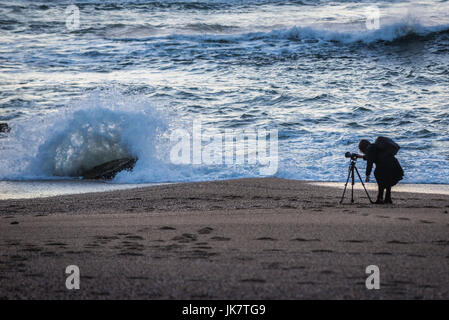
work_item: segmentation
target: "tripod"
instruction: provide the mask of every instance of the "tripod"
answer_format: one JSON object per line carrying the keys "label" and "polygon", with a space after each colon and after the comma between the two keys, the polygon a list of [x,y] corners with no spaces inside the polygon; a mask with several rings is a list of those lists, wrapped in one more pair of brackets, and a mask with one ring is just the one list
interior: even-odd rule
{"label": "tripod", "polygon": [[345,194],[349,179],[351,178],[352,180],[351,193],[351,203],[354,203],[354,191],[355,177],[354,172],[356,172],[370,202],[370,203],[374,203],[371,199],[363,181],[358,170],[356,166],[356,160],[352,158],[349,166],[347,179],[345,185],[342,196],[340,202],[341,205],[343,201]]}

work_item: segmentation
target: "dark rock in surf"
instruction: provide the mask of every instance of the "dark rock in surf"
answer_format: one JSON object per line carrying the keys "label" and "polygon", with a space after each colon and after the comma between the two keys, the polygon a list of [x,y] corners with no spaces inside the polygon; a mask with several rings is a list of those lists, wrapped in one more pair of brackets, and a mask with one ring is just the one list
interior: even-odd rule
{"label": "dark rock in surf", "polygon": [[6,133],[10,132],[11,128],[9,127],[7,123],[0,123],[0,133]]}
{"label": "dark rock in surf", "polygon": [[113,179],[118,172],[125,170],[130,171],[133,169],[137,159],[131,158],[121,158],[123,159],[118,159],[110,161],[94,167],[94,168],[84,171],[81,175],[83,179]]}

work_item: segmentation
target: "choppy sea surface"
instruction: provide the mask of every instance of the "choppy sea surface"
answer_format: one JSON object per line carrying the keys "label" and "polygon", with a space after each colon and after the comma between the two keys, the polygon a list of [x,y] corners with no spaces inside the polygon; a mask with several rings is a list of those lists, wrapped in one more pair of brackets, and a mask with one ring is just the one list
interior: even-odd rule
{"label": "choppy sea surface", "polygon": [[[124,184],[192,181],[261,176],[257,165],[238,165],[174,164],[170,159],[170,132],[180,128],[191,132],[193,119],[200,120],[205,131],[272,129],[278,130],[278,169],[274,176],[285,178],[340,182],[346,180],[347,166],[346,151],[357,152],[357,141],[362,138],[373,140],[381,134],[394,138],[401,146],[398,157],[406,173],[403,183],[449,184],[449,1],[433,0],[413,1],[278,1],[260,0],[68,1],[0,1],[0,122],[6,122],[12,127],[9,134],[0,133],[0,178],[6,191],[11,181],[64,179],[83,169],[120,157],[133,156],[139,159],[133,172],[121,172],[112,182]],[[79,11],[79,26],[74,26],[65,10],[75,4]],[[379,25],[367,23],[367,13],[380,12]],[[357,165],[364,170],[363,161]]]}

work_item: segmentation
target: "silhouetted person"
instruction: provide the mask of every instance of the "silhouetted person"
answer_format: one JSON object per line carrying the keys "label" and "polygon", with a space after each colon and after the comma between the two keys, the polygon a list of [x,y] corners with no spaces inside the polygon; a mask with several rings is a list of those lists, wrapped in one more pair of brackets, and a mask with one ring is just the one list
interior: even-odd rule
{"label": "silhouetted person", "polygon": [[[360,157],[367,161],[366,172],[366,182],[369,182],[369,178],[372,170],[373,164],[377,164],[374,173],[378,186],[378,192],[377,201],[374,203],[381,204],[385,203],[392,204],[391,193],[391,187],[397,184],[402,179],[404,174],[403,170],[395,156],[396,152],[399,150],[399,146],[390,139],[389,138],[379,137],[375,143],[371,143],[367,140],[361,140],[359,143],[359,149],[364,155]],[[384,190],[386,190],[385,201],[383,200]]]}

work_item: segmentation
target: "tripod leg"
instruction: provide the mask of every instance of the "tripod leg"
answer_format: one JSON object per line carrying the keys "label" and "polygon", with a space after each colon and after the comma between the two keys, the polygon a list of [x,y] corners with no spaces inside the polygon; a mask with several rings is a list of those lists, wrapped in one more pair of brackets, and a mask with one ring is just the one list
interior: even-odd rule
{"label": "tripod leg", "polygon": [[347,179],[346,181],[342,196],[340,202],[340,204],[342,204],[345,194],[347,187],[348,182],[351,174],[351,169],[349,166]]}
{"label": "tripod leg", "polygon": [[370,203],[374,203],[371,199],[367,190],[364,183],[358,170],[356,166],[355,169],[362,185],[368,198],[370,202]]}
{"label": "tripod leg", "polygon": [[354,191],[355,179],[354,170],[355,166],[353,163],[351,166],[351,176],[352,180],[351,193],[351,203],[354,203]]}

